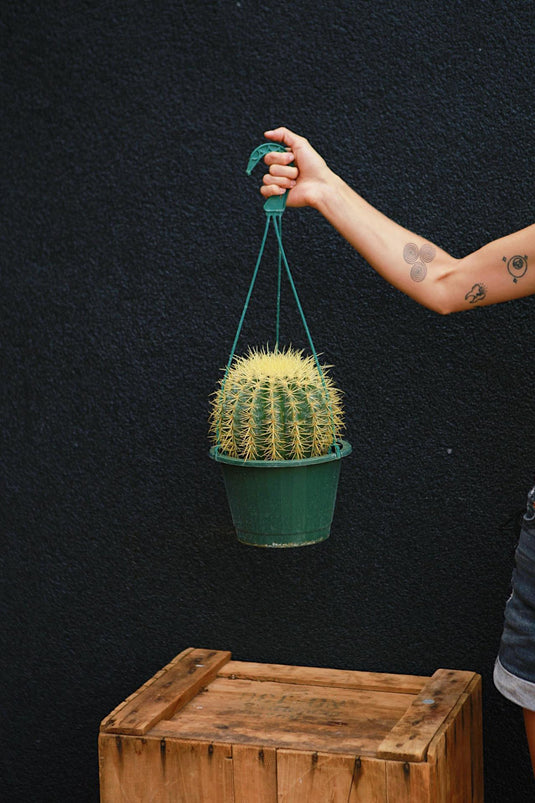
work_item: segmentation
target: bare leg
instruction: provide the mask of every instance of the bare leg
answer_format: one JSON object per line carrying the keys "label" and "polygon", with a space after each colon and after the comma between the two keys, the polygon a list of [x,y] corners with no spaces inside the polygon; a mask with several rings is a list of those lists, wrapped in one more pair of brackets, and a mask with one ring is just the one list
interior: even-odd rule
{"label": "bare leg", "polygon": [[524,709],[524,719],[526,732],[530,753],[533,770],[535,775],[535,711],[531,711],[527,709]]}

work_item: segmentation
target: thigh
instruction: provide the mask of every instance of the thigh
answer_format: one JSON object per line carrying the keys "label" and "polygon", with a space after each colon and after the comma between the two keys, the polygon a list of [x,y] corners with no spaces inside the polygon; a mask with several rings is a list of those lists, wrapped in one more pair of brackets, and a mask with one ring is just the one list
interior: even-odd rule
{"label": "thigh", "polygon": [[529,748],[532,766],[535,775],[535,711],[524,709],[524,719],[526,732]]}

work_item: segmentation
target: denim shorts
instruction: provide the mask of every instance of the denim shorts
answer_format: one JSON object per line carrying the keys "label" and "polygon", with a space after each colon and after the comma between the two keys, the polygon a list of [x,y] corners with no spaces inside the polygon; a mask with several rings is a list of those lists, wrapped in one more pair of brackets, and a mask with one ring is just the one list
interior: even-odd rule
{"label": "denim shorts", "polygon": [[506,698],[528,710],[535,710],[535,485],[528,495],[527,511],[523,519],[519,542],[515,554],[515,563],[512,579],[512,593],[505,606],[505,620],[499,651],[494,670],[494,682],[496,687]]}

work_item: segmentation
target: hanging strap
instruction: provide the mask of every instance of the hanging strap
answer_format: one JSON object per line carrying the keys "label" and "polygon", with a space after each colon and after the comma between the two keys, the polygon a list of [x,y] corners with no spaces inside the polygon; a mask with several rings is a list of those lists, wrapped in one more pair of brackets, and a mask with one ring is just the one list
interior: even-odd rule
{"label": "hanging strap", "polygon": [[[276,350],[278,350],[280,319],[280,303],[282,268],[283,263],[304,328],[321,381],[325,394],[331,419],[333,438],[332,447],[337,457],[341,457],[341,451],[336,439],[336,432],[334,418],[324,374],[319,361],[284,249],[282,241],[282,215],[286,206],[287,192],[279,196],[272,196],[264,203],[264,210],[266,214],[266,222],[260,248],[251,280],[223,378],[220,392],[223,393],[232,362],[234,358],[237,346],[260,266],[266,243],[270,225],[273,224],[278,244],[278,272],[277,295],[276,338]],[[267,152],[274,151],[285,152],[286,148],[278,143],[264,143],[252,152],[247,169],[247,174],[250,175],[254,167]],[[216,427],[216,459],[220,444],[219,422]]]}
{"label": "hanging strap", "polygon": [[271,214],[279,246],[279,255],[283,260],[287,275],[294,297],[307,337],[322,384],[325,394],[330,415],[333,435],[333,441],[332,446],[338,458],[341,456],[340,448],[337,442],[333,411],[330,403],[328,390],[326,385],[324,373],[321,367],[318,357],[297,291],[285,252],[282,241],[281,225],[282,219],[282,211],[279,215]]}

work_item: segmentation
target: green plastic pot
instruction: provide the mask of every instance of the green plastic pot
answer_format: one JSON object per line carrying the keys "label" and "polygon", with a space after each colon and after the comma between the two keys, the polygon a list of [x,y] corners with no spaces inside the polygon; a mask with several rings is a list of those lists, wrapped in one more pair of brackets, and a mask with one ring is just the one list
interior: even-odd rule
{"label": "green plastic pot", "polygon": [[333,517],[342,457],[349,455],[353,449],[347,441],[340,441],[340,455],[333,452],[323,456],[297,460],[263,461],[248,461],[223,455],[213,446],[209,455],[221,465],[229,505],[238,540],[245,544],[263,547],[295,547],[318,543],[328,538]]}

